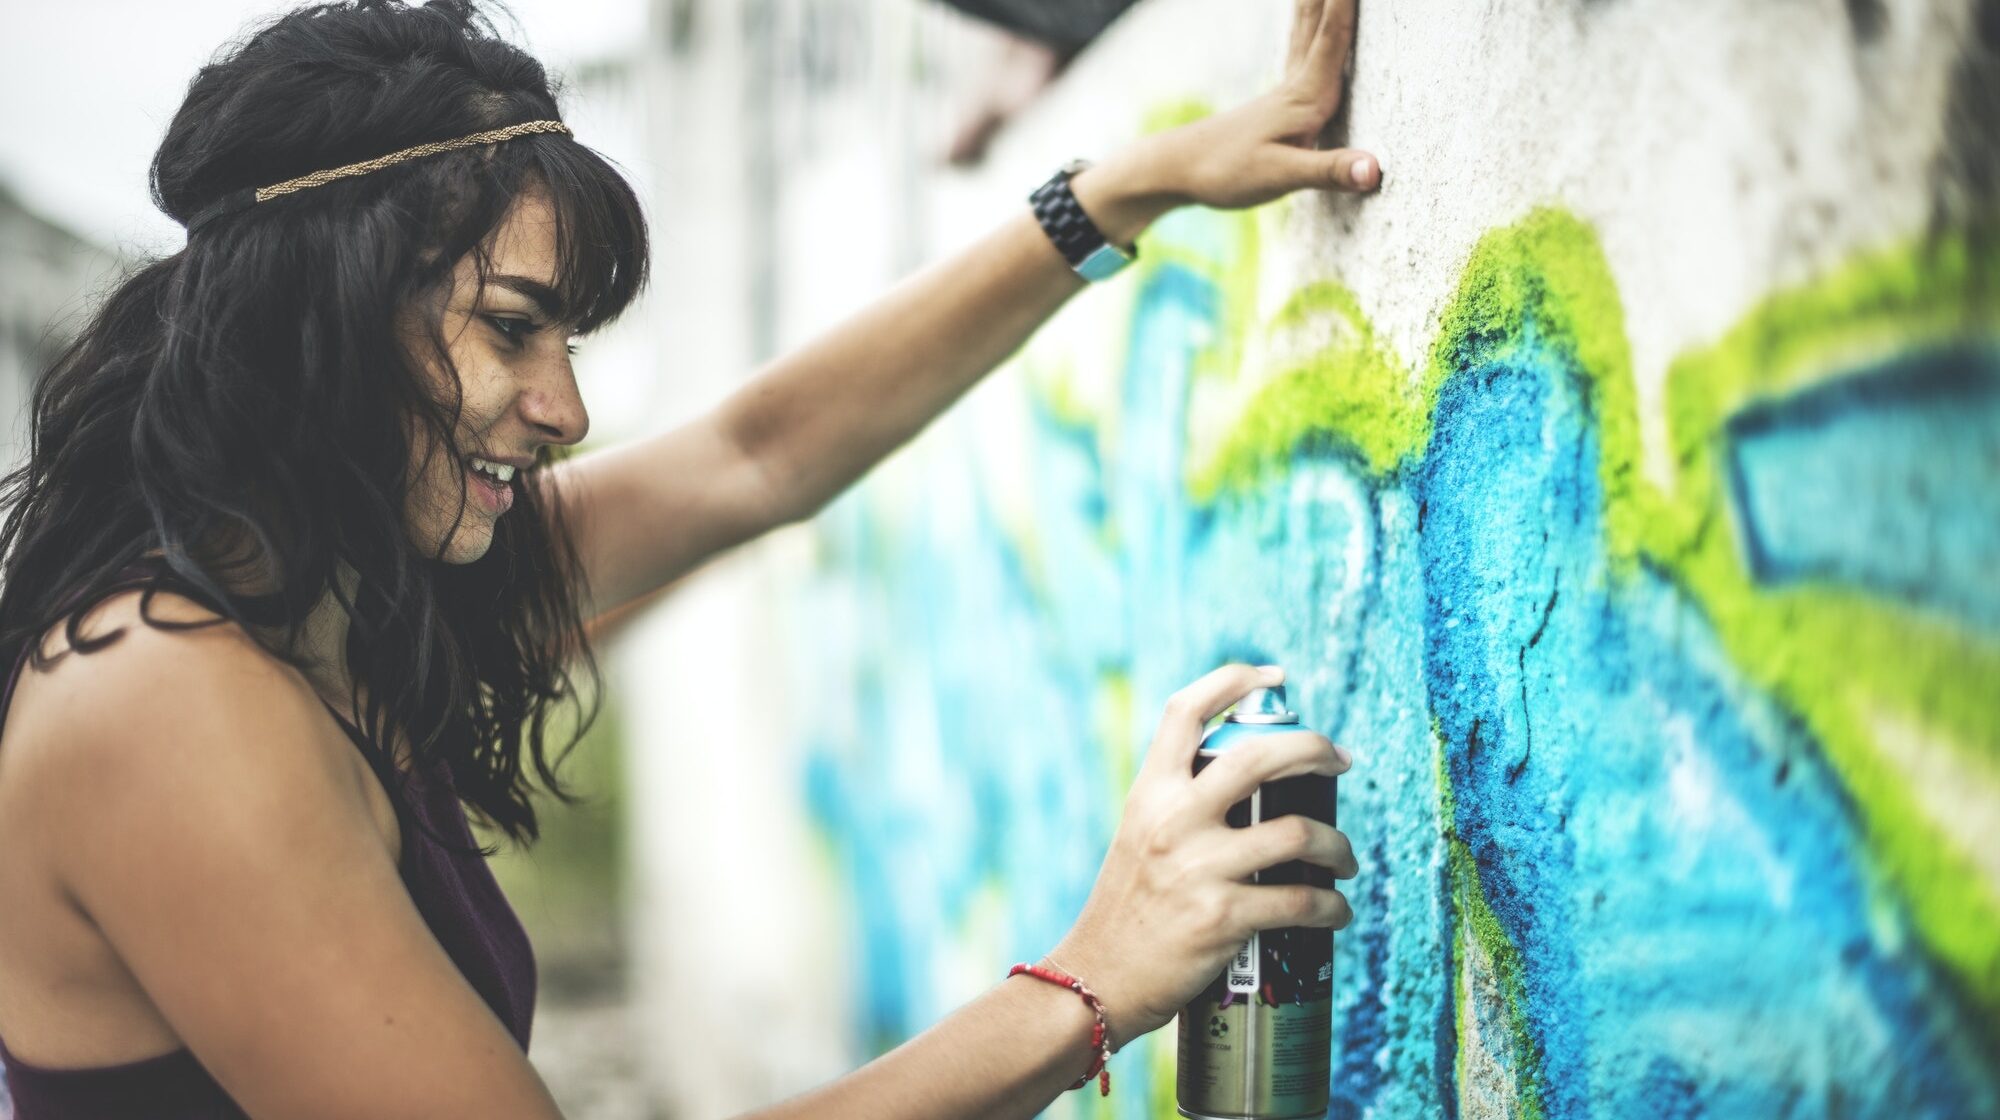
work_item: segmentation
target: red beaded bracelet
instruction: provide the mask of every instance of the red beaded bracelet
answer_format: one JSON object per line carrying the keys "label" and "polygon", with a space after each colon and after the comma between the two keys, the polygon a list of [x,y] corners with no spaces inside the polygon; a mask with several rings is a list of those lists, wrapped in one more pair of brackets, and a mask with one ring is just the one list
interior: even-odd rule
{"label": "red beaded bracelet", "polygon": [[1095,1077],[1099,1082],[1102,1096],[1108,1096],[1110,1089],[1110,1075],[1107,1066],[1111,1054],[1107,1040],[1107,1025],[1102,1004],[1096,995],[1077,978],[1059,971],[1025,963],[1017,963],[1009,970],[1008,977],[1025,974],[1076,992],[1087,1004],[1096,1018],[1091,1044],[1094,1054],[1091,1066],[1076,1083],[1069,1087],[1073,1090],[1084,1087]]}

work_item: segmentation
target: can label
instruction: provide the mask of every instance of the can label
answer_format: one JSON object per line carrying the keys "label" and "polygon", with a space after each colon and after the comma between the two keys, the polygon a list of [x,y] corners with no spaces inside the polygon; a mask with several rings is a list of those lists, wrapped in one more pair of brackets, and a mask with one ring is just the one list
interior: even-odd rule
{"label": "can label", "polygon": [[1291,1120],[1324,1117],[1330,1100],[1331,1001],[1325,999],[1296,1004],[1274,1005],[1240,999],[1227,1005],[1207,1000],[1198,1020],[1190,1020],[1196,1008],[1183,1009],[1179,1033],[1177,1096],[1182,1115],[1225,1120]]}
{"label": "can label", "polygon": [[[1258,932],[1252,932],[1238,950],[1227,971],[1227,988],[1232,993],[1255,994],[1260,988],[1260,940]],[[1254,824],[1262,819],[1262,788],[1253,793],[1247,804],[1245,824]],[[1253,873],[1251,879],[1253,883],[1261,881],[1260,873]]]}
{"label": "can label", "polygon": [[1260,986],[1259,977],[1260,940],[1258,933],[1252,933],[1238,950],[1227,971],[1227,987],[1230,992],[1242,994],[1255,993]]}

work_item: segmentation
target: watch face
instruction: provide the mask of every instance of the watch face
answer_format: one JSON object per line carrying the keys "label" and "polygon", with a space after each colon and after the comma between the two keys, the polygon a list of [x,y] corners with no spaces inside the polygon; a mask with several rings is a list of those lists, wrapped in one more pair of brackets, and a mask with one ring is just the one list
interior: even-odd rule
{"label": "watch face", "polygon": [[1132,262],[1132,258],[1115,246],[1106,243],[1093,252],[1075,267],[1075,271],[1089,281],[1096,282],[1107,279],[1116,274]]}

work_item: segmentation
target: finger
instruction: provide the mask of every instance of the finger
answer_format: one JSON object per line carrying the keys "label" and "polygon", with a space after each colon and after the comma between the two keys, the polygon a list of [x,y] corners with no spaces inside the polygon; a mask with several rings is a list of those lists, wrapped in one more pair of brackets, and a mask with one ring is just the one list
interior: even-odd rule
{"label": "finger", "polygon": [[1258,823],[1247,828],[1232,830],[1226,839],[1217,844],[1213,864],[1217,871],[1230,879],[1243,880],[1252,874],[1292,860],[1300,860],[1330,870],[1336,879],[1350,879],[1358,875],[1358,864],[1349,840],[1342,832],[1323,822],[1303,815],[1287,815]]}
{"label": "finger", "polygon": [[1288,74],[1297,71],[1307,58],[1326,6],[1326,0],[1295,0],[1295,13],[1294,24],[1289,41],[1286,68]]}
{"label": "finger", "polygon": [[1369,152],[1355,149],[1316,150],[1283,146],[1276,156],[1281,162],[1280,172],[1287,181],[1286,190],[1308,189],[1337,190],[1359,193],[1373,190],[1380,186],[1382,175],[1379,160]]}
{"label": "finger", "polygon": [[1351,905],[1340,891],[1301,885],[1243,885],[1233,900],[1232,916],[1245,935],[1249,932],[1299,926],[1338,929],[1344,928],[1352,921]]}
{"label": "finger", "polygon": [[1243,800],[1263,783],[1308,774],[1338,775],[1348,769],[1352,759],[1323,736],[1307,731],[1264,734],[1225,751],[1195,778],[1195,807],[1209,819],[1220,819],[1230,807]]}
{"label": "finger", "polygon": [[1307,52],[1307,64],[1317,73],[1337,78],[1344,68],[1353,39],[1355,26],[1355,0],[1328,0],[1323,5],[1318,24]]}
{"label": "finger", "polygon": [[1231,664],[1212,671],[1170,697],[1144,767],[1148,771],[1160,770],[1191,776],[1194,755],[1206,723],[1256,688],[1272,686],[1283,683],[1284,671],[1274,666],[1256,667],[1245,664]]}

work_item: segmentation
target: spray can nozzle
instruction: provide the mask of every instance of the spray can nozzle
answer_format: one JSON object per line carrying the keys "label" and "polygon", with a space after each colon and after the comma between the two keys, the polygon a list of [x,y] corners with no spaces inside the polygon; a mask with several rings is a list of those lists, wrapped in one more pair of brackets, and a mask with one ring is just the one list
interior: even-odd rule
{"label": "spray can nozzle", "polygon": [[1226,721],[1243,724],[1296,724],[1300,722],[1298,714],[1288,709],[1284,685],[1256,688],[1247,694],[1226,717]]}

